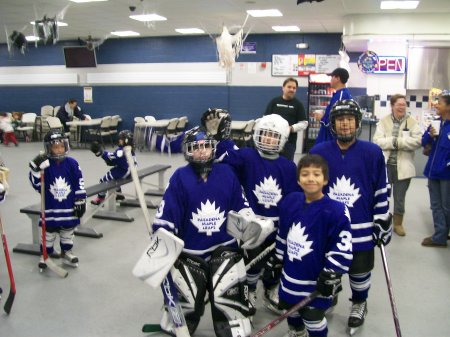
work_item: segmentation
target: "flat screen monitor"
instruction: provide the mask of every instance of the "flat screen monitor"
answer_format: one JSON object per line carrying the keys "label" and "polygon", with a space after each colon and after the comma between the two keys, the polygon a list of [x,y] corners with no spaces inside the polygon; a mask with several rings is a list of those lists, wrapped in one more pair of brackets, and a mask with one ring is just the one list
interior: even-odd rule
{"label": "flat screen monitor", "polygon": [[90,67],[96,67],[96,57],[95,50],[90,50],[83,46],[78,46],[76,47],[64,47],[64,52],[65,64],[67,68]]}

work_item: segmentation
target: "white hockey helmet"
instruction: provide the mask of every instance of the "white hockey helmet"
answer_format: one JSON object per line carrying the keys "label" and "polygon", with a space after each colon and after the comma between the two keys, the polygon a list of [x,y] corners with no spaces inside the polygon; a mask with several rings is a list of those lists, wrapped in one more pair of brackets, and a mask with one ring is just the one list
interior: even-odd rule
{"label": "white hockey helmet", "polygon": [[255,125],[253,138],[256,147],[261,153],[271,155],[279,154],[282,151],[290,133],[289,124],[284,118],[279,115],[275,114],[269,114],[271,115],[266,115],[259,119]]}

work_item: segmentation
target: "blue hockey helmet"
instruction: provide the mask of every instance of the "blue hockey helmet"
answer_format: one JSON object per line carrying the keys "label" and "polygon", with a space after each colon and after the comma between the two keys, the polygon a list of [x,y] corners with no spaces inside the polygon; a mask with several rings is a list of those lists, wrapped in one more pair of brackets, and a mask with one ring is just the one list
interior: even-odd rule
{"label": "blue hockey helmet", "polygon": [[[215,155],[217,142],[212,136],[208,135],[205,129],[201,127],[197,126],[185,132],[183,140],[183,150],[185,159],[190,163],[191,163],[198,174],[204,174],[210,172],[215,158]],[[195,155],[194,151],[205,149],[207,149],[210,148],[211,152],[209,156],[205,157]]]}

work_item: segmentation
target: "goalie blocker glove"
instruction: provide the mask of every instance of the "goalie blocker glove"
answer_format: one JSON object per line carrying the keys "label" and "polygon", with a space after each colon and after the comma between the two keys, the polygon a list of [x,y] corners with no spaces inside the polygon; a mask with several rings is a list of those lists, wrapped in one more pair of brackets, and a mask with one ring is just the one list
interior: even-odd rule
{"label": "goalie blocker glove", "polygon": [[219,141],[230,138],[231,124],[231,117],[228,111],[223,109],[215,108],[210,108],[201,116],[201,122],[202,126],[206,129],[208,134],[214,137],[215,140]]}
{"label": "goalie blocker glove", "polygon": [[50,163],[48,158],[46,154],[40,153],[42,154],[37,155],[34,159],[29,162],[29,166],[34,172],[38,172],[50,166]]}
{"label": "goalie blocker glove", "polygon": [[386,220],[378,219],[374,220],[374,228],[372,236],[373,238],[374,243],[378,246],[384,245],[385,247],[390,242],[392,235],[392,214],[389,214],[388,218]]}
{"label": "goalie blocker glove", "polygon": [[75,199],[74,213],[76,217],[81,218],[84,214],[86,210],[86,200],[84,199]]}
{"label": "goalie blocker glove", "polygon": [[103,146],[96,141],[94,141],[93,143],[92,141],[90,148],[91,152],[92,152],[98,157],[102,155],[104,148],[103,150]]}
{"label": "goalie blocker glove", "polygon": [[322,296],[329,297],[335,295],[342,290],[341,278],[341,274],[327,269],[323,269],[320,273],[318,278],[316,287],[317,291],[321,293]]}

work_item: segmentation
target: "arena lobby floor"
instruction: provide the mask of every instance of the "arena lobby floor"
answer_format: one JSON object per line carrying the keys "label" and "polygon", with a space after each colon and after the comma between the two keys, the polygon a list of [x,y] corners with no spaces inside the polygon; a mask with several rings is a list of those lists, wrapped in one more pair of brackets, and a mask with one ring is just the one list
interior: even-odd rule
{"label": "arena lobby floor", "polygon": [[[6,233],[16,281],[17,293],[11,315],[0,313],[0,337],[130,337],[165,336],[161,333],[145,334],[140,331],[144,323],[160,323],[162,296],[159,289],[155,290],[133,277],[131,270],[148,243],[147,232],[142,213],[139,208],[126,208],[126,212],[135,218],[135,222],[127,223],[92,219],[95,229],[105,235],[100,239],[76,237],[74,251],[81,261],[77,270],[66,267],[70,275],[64,280],[51,272],[39,273],[37,256],[12,253],[12,249],[19,243],[31,243],[31,230],[29,218],[18,209],[40,202],[39,195],[32,188],[28,180],[28,161],[42,150],[42,143],[22,143],[17,147],[6,147],[0,144],[0,153],[10,169],[10,193],[5,203],[0,206],[1,217]],[[407,234],[403,239],[394,235],[392,243],[386,248],[403,337],[450,337],[450,248],[425,248],[420,245],[422,239],[432,234],[432,223],[426,179],[418,178],[413,180],[407,196],[405,221]],[[368,307],[369,312],[364,327],[354,336],[367,337],[385,337],[396,336],[386,284],[379,251],[377,250]],[[344,277],[344,290],[340,295],[338,305],[329,317],[329,337],[347,336],[346,325],[350,308],[348,278]],[[71,150],[70,155],[79,161],[87,186],[95,184],[108,168],[101,160],[85,149]],[[183,155],[175,154],[170,157],[158,153],[136,152],[140,168],[155,164],[170,164],[173,168],[166,173],[166,182],[175,168],[185,164]],[[262,307],[262,291],[259,295],[259,309],[254,320],[255,332],[276,317]],[[199,337],[215,336],[208,308],[195,335]],[[3,306],[9,291],[9,282],[4,258],[0,255],[0,284],[4,292],[0,305]],[[283,336],[287,331],[287,326],[285,321],[265,336]],[[134,192],[133,185],[129,184],[124,187],[124,193]],[[157,182],[157,176],[151,176],[147,181]],[[156,211],[150,209],[151,217]]]}

